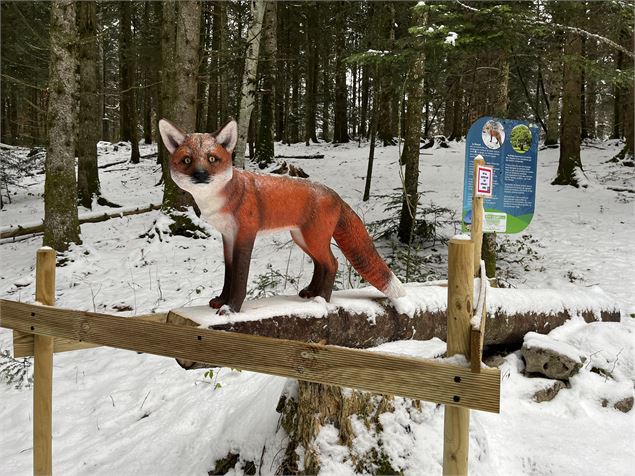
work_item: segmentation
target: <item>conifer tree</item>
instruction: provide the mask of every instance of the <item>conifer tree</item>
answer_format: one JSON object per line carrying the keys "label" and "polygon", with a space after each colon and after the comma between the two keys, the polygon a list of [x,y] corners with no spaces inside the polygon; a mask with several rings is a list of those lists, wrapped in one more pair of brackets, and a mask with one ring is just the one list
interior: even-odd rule
{"label": "conifer tree", "polygon": [[75,175],[75,142],[77,127],[77,104],[76,100],[78,89],[76,76],[77,64],[77,42],[76,3],[71,0],[58,0],[51,3],[49,93],[49,105],[47,117],[48,127],[48,138],[46,164],[44,229],[43,244],[59,251],[66,251],[71,243],[81,243],[77,207],[77,189]]}

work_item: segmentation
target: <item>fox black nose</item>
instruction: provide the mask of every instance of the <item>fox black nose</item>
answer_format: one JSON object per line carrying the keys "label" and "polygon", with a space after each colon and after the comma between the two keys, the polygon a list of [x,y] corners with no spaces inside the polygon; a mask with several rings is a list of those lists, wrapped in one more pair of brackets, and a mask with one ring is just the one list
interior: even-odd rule
{"label": "fox black nose", "polygon": [[209,181],[209,175],[207,171],[203,169],[197,169],[193,172],[192,177],[192,181],[195,183],[208,183]]}

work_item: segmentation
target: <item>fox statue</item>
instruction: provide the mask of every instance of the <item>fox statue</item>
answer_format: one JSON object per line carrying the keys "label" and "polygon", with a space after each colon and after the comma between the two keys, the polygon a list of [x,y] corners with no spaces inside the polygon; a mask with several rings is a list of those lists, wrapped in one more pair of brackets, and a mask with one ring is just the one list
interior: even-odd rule
{"label": "fox statue", "polygon": [[166,119],[160,119],[159,128],[163,142],[170,153],[169,167],[172,179],[178,186],[192,195],[201,212],[201,217],[215,227],[222,235],[225,269],[224,284],[220,295],[210,300],[209,305],[221,314],[240,311],[245,298],[250,261],[255,238],[258,232],[288,230],[293,240],[314,262],[314,271],[310,284],[298,294],[304,298],[322,297],[328,302],[331,296],[338,263],[331,250],[331,238],[334,238],[346,257],[363,278],[390,298],[397,298],[405,295],[404,287],[378,254],[360,218],[334,191],[327,187],[304,179],[254,173],[232,167],[232,153],[237,141],[237,123],[232,119],[214,133],[186,133]]}

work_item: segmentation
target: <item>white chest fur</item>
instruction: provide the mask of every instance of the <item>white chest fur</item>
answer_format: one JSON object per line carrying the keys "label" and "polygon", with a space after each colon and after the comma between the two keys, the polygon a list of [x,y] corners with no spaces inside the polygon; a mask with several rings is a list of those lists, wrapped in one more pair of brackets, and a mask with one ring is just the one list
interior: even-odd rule
{"label": "white chest fur", "polygon": [[202,217],[222,234],[225,238],[233,240],[235,237],[237,230],[237,225],[236,221],[232,215],[227,213],[219,213],[221,212],[208,215],[202,215]]}

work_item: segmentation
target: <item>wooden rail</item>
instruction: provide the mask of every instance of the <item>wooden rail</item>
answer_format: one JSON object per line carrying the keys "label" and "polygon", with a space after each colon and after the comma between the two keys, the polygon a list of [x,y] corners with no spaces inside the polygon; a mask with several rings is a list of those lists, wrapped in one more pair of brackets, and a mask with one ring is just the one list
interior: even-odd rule
{"label": "wooden rail", "polygon": [[49,248],[40,249],[37,256],[36,295],[39,304],[29,304],[0,299],[0,327],[14,329],[15,355],[35,355],[34,419],[34,474],[52,474],[51,418],[52,412],[52,352],[72,350],[100,345],[276,375],[302,380],[430,401],[446,405],[444,437],[444,474],[467,474],[469,409],[499,412],[500,386],[500,373],[498,369],[480,368],[481,353],[470,349],[470,320],[472,315],[473,283],[473,240],[452,239],[449,248],[448,313],[448,355],[462,354],[478,360],[479,372],[472,371],[468,366],[436,360],[428,360],[369,351],[206,329],[167,323],[165,314],[146,315],[133,318],[53,307],[55,291],[55,252]]}
{"label": "wooden rail", "polygon": [[384,354],[377,352],[301,342],[161,323],[117,316],[0,300],[0,326],[20,331],[148,353],[310,381],[359,389],[382,394],[397,395],[447,404],[459,405],[479,410],[499,412],[500,374],[498,369],[490,369],[480,374],[474,374],[468,367],[436,361]]}

